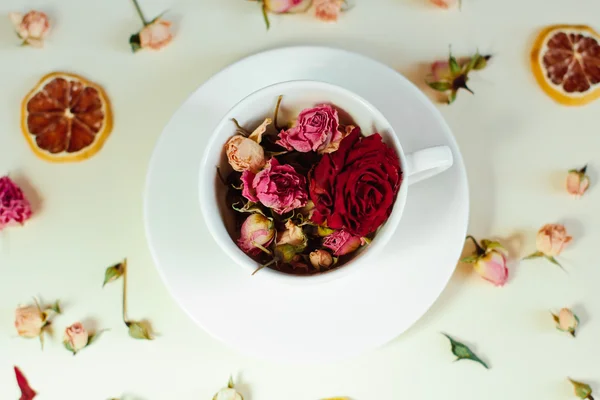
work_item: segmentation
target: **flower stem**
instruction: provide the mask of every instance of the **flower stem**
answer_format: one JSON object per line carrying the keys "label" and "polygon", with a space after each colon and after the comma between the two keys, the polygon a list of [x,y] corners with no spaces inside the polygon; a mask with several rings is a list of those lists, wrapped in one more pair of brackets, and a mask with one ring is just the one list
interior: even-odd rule
{"label": "flower stem", "polygon": [[284,96],[280,95],[277,100],[276,107],[275,107],[273,120],[274,122],[274,126],[278,133],[282,130],[281,129],[278,124],[278,115],[280,106],[282,99],[282,97]]}
{"label": "flower stem", "polygon": [[144,16],[142,11],[137,1],[138,0],[132,0],[139,16],[142,21],[143,25],[147,27],[148,23]]}
{"label": "flower stem", "polygon": [[467,239],[471,239],[474,244],[476,248],[476,251],[478,255],[481,255],[485,253],[485,250],[479,245],[477,241],[472,235],[469,235],[465,238]]}
{"label": "flower stem", "polygon": [[125,259],[123,263],[123,302],[122,306],[123,320],[126,326],[129,326],[129,322],[127,316],[127,260]]}
{"label": "flower stem", "polygon": [[252,274],[252,276],[256,274],[256,273],[262,269],[267,267],[279,261],[279,258],[275,257],[270,261],[269,262],[258,267]]}

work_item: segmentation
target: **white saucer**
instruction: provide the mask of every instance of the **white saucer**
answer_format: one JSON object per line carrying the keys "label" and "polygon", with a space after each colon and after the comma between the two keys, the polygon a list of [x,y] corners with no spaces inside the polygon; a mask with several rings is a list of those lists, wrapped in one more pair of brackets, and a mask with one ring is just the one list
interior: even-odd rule
{"label": "white saucer", "polygon": [[[169,290],[185,311],[210,334],[243,353],[278,361],[310,362],[338,359],[356,355],[384,344],[402,333],[421,317],[439,296],[451,276],[461,252],[468,221],[468,191],[465,168],[454,138],[438,111],[414,85],[390,68],[366,57],[341,50],[318,47],[291,47],[264,52],[244,59],[218,73],[193,93],[177,111],[162,133],[150,163],[145,196],[145,218],[148,241],[157,267]],[[411,186],[403,217],[397,232],[374,264],[342,279],[314,286],[290,286],[251,276],[222,253],[205,226],[199,207],[197,192],[199,163],[208,138],[222,116],[238,101],[257,89],[278,82],[299,79],[321,80],[347,88],[368,100],[386,116],[399,136],[406,153],[436,145],[449,145],[454,154],[454,166],[438,176]]]}

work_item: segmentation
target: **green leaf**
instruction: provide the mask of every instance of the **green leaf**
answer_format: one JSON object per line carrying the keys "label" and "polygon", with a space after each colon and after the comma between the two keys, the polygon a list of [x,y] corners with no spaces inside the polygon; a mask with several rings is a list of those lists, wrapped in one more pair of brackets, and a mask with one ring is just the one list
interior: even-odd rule
{"label": "green leaf", "polygon": [[62,311],[60,305],[59,300],[58,300],[50,306],[48,308],[57,314],[61,314]]}
{"label": "green leaf", "polygon": [[228,388],[234,388],[234,384],[232,376],[230,374],[230,378],[228,382]]}
{"label": "green leaf", "polygon": [[552,315],[553,319],[557,325],[558,323],[559,325],[559,317],[556,315],[552,313],[551,315]]}
{"label": "green leaf", "polygon": [[129,321],[126,323],[129,329],[129,335],[133,338],[138,339],[149,340],[153,340],[151,328],[146,321]]}
{"label": "green leaf", "polygon": [[455,57],[451,55],[450,54],[449,60],[449,64],[450,70],[453,76],[461,73],[461,69]]}
{"label": "green leaf", "polygon": [[546,255],[545,258],[549,261],[558,266],[562,269],[564,270],[564,269],[560,263],[552,256],[550,256]]}
{"label": "green leaf", "polygon": [[332,229],[325,226],[323,226],[319,225],[317,229],[318,235],[321,237],[325,237],[330,235],[336,231]]}
{"label": "green leaf", "polygon": [[471,256],[465,257],[460,260],[460,262],[465,263],[471,264],[476,262],[477,261],[479,257],[476,255]]}
{"label": "green leaf", "polygon": [[544,254],[542,252],[538,251],[535,252],[523,258],[523,260],[526,260],[538,258],[544,256]]}
{"label": "green leaf", "polygon": [[449,105],[455,102],[457,96],[457,92],[453,90],[448,99],[448,103]]}
{"label": "green leaf", "polygon": [[63,342],[65,348],[72,353],[74,354],[72,355],[76,355],[77,352],[72,348],[68,342]]}
{"label": "green leaf", "polygon": [[443,92],[447,91],[451,89],[451,83],[447,82],[427,82],[428,86],[437,91]]}
{"label": "green leaf", "polygon": [[133,53],[134,53],[142,49],[141,44],[139,32],[138,33],[131,35],[129,39],[129,43],[131,47]]}
{"label": "green leaf", "polygon": [[593,400],[591,396],[592,395],[592,391],[591,387],[587,384],[573,380],[569,378],[568,379],[572,384],[574,387],[574,391],[576,396],[582,399],[591,399]]}
{"label": "green leaf", "polygon": [[464,344],[455,340],[447,334],[443,333],[443,335],[447,337],[450,340],[452,353],[457,356],[457,360],[468,359],[479,363],[487,369],[489,369],[488,365],[483,361]]}
{"label": "green leaf", "polygon": [[105,277],[103,285],[103,287],[108,283],[112,282],[120,278],[123,274],[125,270],[127,261],[126,262],[126,258],[123,262],[119,263],[107,268],[105,272]]}

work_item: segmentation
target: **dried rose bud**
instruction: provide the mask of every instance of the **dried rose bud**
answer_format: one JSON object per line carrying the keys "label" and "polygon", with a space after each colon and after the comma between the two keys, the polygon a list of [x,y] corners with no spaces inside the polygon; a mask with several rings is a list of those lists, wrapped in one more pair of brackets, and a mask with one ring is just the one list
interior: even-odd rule
{"label": "dried rose bud", "polygon": [[538,232],[536,239],[536,244],[537,250],[547,256],[553,257],[560,254],[572,239],[572,237],[567,235],[566,229],[563,225],[557,224],[545,224]]}
{"label": "dried rose bud", "polygon": [[35,338],[40,336],[44,327],[47,325],[47,315],[36,305],[31,305],[29,306],[23,306],[16,309],[15,316],[15,327],[19,336],[26,338]]}
{"label": "dried rose bud", "polygon": [[469,78],[469,73],[474,70],[480,70],[486,67],[491,56],[483,56],[477,53],[472,57],[459,61],[450,53],[448,61],[438,61],[432,64],[431,69],[431,78],[425,82],[432,88],[437,91],[448,94],[448,103],[450,104],[455,101],[457,94],[460,89],[466,90],[473,94],[473,92],[467,85]]}
{"label": "dried rose bud", "polygon": [[66,348],[74,354],[88,345],[89,335],[88,331],[86,330],[80,322],[77,322],[66,328],[64,335],[63,342]]}
{"label": "dried rose bud", "polygon": [[279,232],[277,236],[277,240],[276,244],[279,245],[288,244],[293,246],[302,248],[300,251],[304,249],[306,246],[308,238],[304,233],[302,228],[296,225],[289,219],[285,224],[286,230]]}
{"label": "dried rose bud", "polygon": [[316,18],[326,22],[336,22],[342,10],[342,7],[344,3],[344,0],[314,0],[313,3]]}
{"label": "dried rose bud", "polygon": [[474,264],[474,270],[483,278],[497,286],[503,286],[508,279],[508,274],[507,261],[508,253],[504,247],[498,242],[483,239],[480,244],[476,241],[474,237],[469,235],[467,238],[472,240],[476,247],[476,254],[462,259],[462,262]]}
{"label": "dried rose bud", "polygon": [[23,225],[32,215],[31,205],[24,195],[22,191],[8,176],[0,177],[0,231],[7,226],[14,222],[15,223]]}
{"label": "dried rose bud", "polygon": [[341,256],[356,251],[364,242],[360,237],[354,236],[348,232],[344,230],[339,230],[325,237],[323,242],[323,246],[328,248],[332,250],[335,256]]}
{"label": "dried rose bud", "polygon": [[23,44],[27,44],[36,47],[42,47],[46,36],[48,35],[50,28],[49,20],[46,14],[42,12],[31,10],[27,14],[23,15],[19,13],[10,13],[9,17],[15,28],[18,36],[23,40]]}
{"label": "dried rose bud", "polygon": [[266,164],[263,146],[250,139],[240,135],[235,135],[230,138],[225,145],[226,153],[229,163],[234,170],[240,172],[248,170],[256,174]]}
{"label": "dried rose bud", "polygon": [[586,192],[589,187],[590,183],[589,177],[590,176],[586,175],[587,166],[585,166],[579,170],[570,170],[567,177],[566,184],[566,188],[568,193],[575,196],[580,197]]}
{"label": "dried rose bud", "polygon": [[294,260],[296,255],[297,255],[298,251],[297,247],[289,244],[283,244],[275,246],[275,255],[278,260],[284,263],[290,263]]}
{"label": "dried rose bud", "polygon": [[314,251],[310,253],[309,258],[312,265],[315,269],[319,270],[323,269],[327,269],[334,264],[334,259],[330,253],[325,250],[320,249]]}
{"label": "dried rose bud", "polygon": [[564,332],[569,332],[575,338],[576,330],[579,324],[579,319],[570,309],[566,308],[562,308],[557,316],[553,314],[554,321],[555,321],[557,325],[557,329]]}
{"label": "dried rose bud", "polygon": [[290,13],[301,12],[306,11],[311,4],[312,0],[263,0],[265,8],[269,11],[275,13]]}
{"label": "dried rose bud", "polygon": [[145,26],[139,33],[139,44],[142,49],[160,50],[168,45],[173,40],[173,36],[170,30],[172,23],[158,18],[152,22]]}
{"label": "dried rose bud", "polygon": [[246,253],[252,255],[257,255],[263,250],[261,249],[270,245],[274,238],[275,234],[274,224],[272,220],[260,214],[251,214],[242,225],[241,230],[241,236],[237,241],[238,246]]}

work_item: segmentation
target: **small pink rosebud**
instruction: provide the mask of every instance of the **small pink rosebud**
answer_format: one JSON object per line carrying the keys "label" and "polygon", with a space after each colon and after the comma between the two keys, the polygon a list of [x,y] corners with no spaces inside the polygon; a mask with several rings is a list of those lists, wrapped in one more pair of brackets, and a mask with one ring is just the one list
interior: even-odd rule
{"label": "small pink rosebud", "polygon": [[89,338],[89,334],[80,322],[77,322],[66,328],[64,335],[63,342],[66,348],[75,354],[80,350],[87,346]]}
{"label": "small pink rosebud", "polygon": [[302,228],[296,225],[289,219],[285,224],[286,230],[278,233],[278,235],[276,244],[279,245],[288,244],[293,246],[305,248],[307,242],[307,238],[302,229]]}
{"label": "small pink rosebud", "polygon": [[432,4],[436,6],[445,9],[449,9],[447,8],[453,7],[458,4],[458,0],[430,0]]}
{"label": "small pink rosebud", "polygon": [[45,325],[46,325],[47,315],[36,305],[31,305],[29,306],[23,306],[16,309],[15,316],[15,327],[19,336],[26,338],[35,338],[40,336]]}
{"label": "small pink rosebud", "polygon": [[573,336],[574,336],[579,323],[579,319],[570,309],[566,308],[562,308],[557,316],[553,315],[554,319],[557,324],[557,329],[565,332],[569,332]]}
{"label": "small pink rosebud", "polygon": [[537,250],[547,256],[552,257],[559,255],[573,238],[567,235],[566,229],[563,225],[557,224],[546,224],[537,232],[536,243]]}
{"label": "small pink rosebud", "polygon": [[506,282],[508,278],[508,269],[506,265],[506,257],[500,252],[495,250],[487,251],[484,256],[478,259],[474,265],[475,271],[483,278],[497,286],[503,286]]}
{"label": "small pink rosebud", "polygon": [[275,13],[287,13],[300,12],[305,10],[310,4],[312,0],[263,0],[265,6],[268,11]]}
{"label": "small pink rosebud", "polygon": [[266,247],[270,245],[274,238],[275,234],[274,224],[272,220],[260,214],[251,214],[242,225],[241,230],[241,236],[237,241],[238,246],[246,253],[250,255],[258,255],[261,251],[261,247]]}
{"label": "small pink rosebud", "polygon": [[310,253],[309,258],[312,266],[318,270],[321,270],[322,268],[326,269],[332,266],[334,262],[334,260],[331,254],[325,250],[320,249],[314,251]]}
{"label": "small pink rosebud", "polygon": [[347,231],[343,230],[339,230],[325,237],[323,242],[323,246],[328,248],[332,250],[335,256],[341,256],[356,251],[364,242],[360,237],[354,236]]}
{"label": "small pink rosebud", "polygon": [[168,45],[172,41],[173,37],[170,30],[171,22],[157,18],[155,21],[145,26],[139,33],[139,37],[140,47],[143,48],[155,50],[159,50]]}
{"label": "small pink rosebud", "polygon": [[24,44],[28,44],[37,47],[42,47],[44,39],[48,34],[50,27],[49,21],[47,15],[42,12],[31,10],[27,14],[23,15],[19,13],[10,13],[9,17],[15,28],[18,35],[23,41]]}
{"label": "small pink rosebud", "polygon": [[343,6],[344,0],[314,0],[313,4],[314,4],[316,18],[326,22],[336,22]]}
{"label": "small pink rosebud", "polygon": [[507,282],[509,273],[507,266],[508,251],[498,242],[485,239],[479,244],[473,236],[470,235],[466,238],[472,240],[475,246],[475,254],[462,259],[461,262],[470,263],[474,263],[474,270],[483,278],[497,286],[502,286]]}
{"label": "small pink rosebud", "polygon": [[29,202],[25,197],[22,191],[8,176],[0,177],[0,231],[5,227],[14,222],[22,225],[31,217],[32,213],[31,207]]}
{"label": "small pink rosebud", "polygon": [[567,177],[566,184],[566,188],[568,193],[575,196],[579,197],[583,195],[587,190],[589,188],[590,182],[589,178],[586,174],[586,166],[580,170],[570,170]]}

